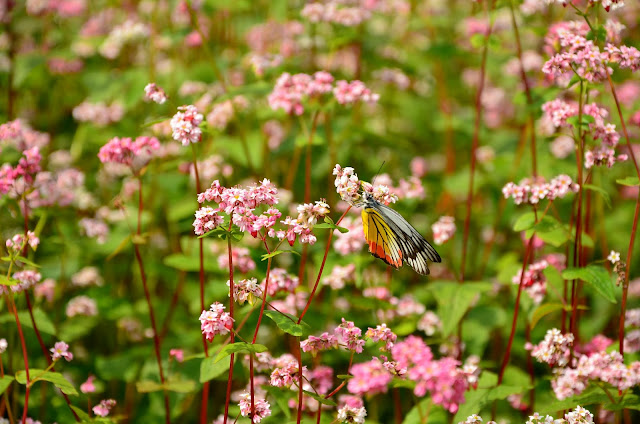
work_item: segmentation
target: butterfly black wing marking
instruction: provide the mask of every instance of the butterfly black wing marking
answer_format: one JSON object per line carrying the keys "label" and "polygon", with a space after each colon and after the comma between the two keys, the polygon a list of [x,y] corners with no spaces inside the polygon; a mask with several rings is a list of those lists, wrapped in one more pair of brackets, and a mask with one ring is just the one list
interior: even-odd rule
{"label": "butterfly black wing marking", "polygon": [[402,264],[403,255],[400,241],[389,223],[387,223],[381,213],[377,210],[373,208],[366,208],[368,223],[368,229],[369,233],[367,239],[373,241],[375,246],[382,246],[382,255],[375,249],[370,249],[371,253],[376,257],[381,259],[386,263],[398,269]]}
{"label": "butterfly black wing marking", "polygon": [[403,259],[417,272],[424,275],[429,275],[429,270],[427,260],[434,262],[441,262],[441,258],[437,252],[416,229],[403,218],[398,212],[391,208],[372,199],[367,200],[376,203],[375,207],[380,213],[389,226],[398,235],[395,238],[398,242],[403,255]]}

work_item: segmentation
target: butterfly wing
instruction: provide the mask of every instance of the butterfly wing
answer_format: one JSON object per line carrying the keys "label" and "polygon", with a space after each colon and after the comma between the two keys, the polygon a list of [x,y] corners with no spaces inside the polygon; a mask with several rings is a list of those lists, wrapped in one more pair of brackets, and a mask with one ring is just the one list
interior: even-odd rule
{"label": "butterfly wing", "polygon": [[402,266],[403,255],[397,235],[386,221],[381,213],[374,207],[365,207],[362,211],[362,218],[365,238],[369,246],[369,250],[372,255],[382,260],[393,267],[398,268]]}
{"label": "butterfly wing", "polygon": [[387,226],[395,236],[394,239],[400,251],[401,258],[408,263],[418,273],[424,275],[429,275],[429,270],[427,260],[434,262],[441,262],[441,258],[435,249],[426,241],[422,235],[397,212],[391,208],[376,201],[370,209],[375,210]]}

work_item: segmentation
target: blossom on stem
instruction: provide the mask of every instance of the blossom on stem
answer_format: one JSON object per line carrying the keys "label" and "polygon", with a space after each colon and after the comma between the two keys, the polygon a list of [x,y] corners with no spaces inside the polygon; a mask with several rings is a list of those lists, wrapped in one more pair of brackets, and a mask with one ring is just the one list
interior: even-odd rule
{"label": "blossom on stem", "polygon": [[106,417],[110,412],[112,408],[116,405],[116,401],[113,399],[104,399],[97,405],[92,408],[94,414],[101,417]]}
{"label": "blossom on stem", "polygon": [[221,225],[224,221],[224,217],[218,214],[218,212],[211,207],[207,206],[203,206],[195,212],[195,219],[192,225],[194,228],[194,233],[197,235],[203,235],[208,232],[211,231]]}
{"label": "blossom on stem", "polygon": [[66,343],[62,341],[57,341],[54,345],[50,350],[52,354],[52,360],[55,361],[60,360],[58,359],[63,358],[67,361],[71,361],[73,358],[73,354],[68,351],[69,347]]}
{"label": "blossom on stem", "polygon": [[207,341],[211,342],[215,336],[219,334],[224,335],[228,333],[232,329],[234,320],[228,312],[224,312],[225,306],[218,302],[214,302],[208,311],[202,311],[199,319],[201,323],[201,331],[206,337]]}
{"label": "blossom on stem", "polygon": [[391,381],[393,376],[378,358],[374,358],[370,361],[356,364],[351,367],[350,373],[354,377],[348,380],[347,388],[350,393],[357,395],[372,395],[380,393],[386,393],[388,389],[388,385]]}
{"label": "blossom on stem", "polygon": [[144,87],[145,95],[145,99],[152,101],[158,104],[163,104],[166,102],[167,98],[165,91],[154,83],[149,83]]}
{"label": "blossom on stem", "polygon": [[319,336],[315,336],[311,335],[305,340],[300,343],[300,346],[303,352],[309,352],[315,357],[319,351],[321,351],[338,348],[339,343],[337,337],[328,333],[329,332],[324,332]]}
{"label": "blossom on stem", "polygon": [[383,341],[385,342],[385,346],[380,349],[383,351],[390,351],[397,339],[397,335],[392,332],[384,322],[383,324],[379,325],[374,329],[374,328],[369,327],[365,335],[369,338],[373,340],[374,342]]}
{"label": "blossom on stem", "polygon": [[192,105],[178,106],[178,111],[171,119],[170,124],[172,131],[172,136],[174,140],[181,142],[184,147],[191,143],[195,143],[199,142],[202,136],[202,131],[199,126],[203,120],[203,115],[199,113],[196,107]]}
{"label": "blossom on stem", "polygon": [[97,155],[102,163],[106,163],[110,162],[123,164],[132,167],[138,168],[146,164],[151,158],[154,152],[160,148],[160,143],[155,137],[141,136],[133,140],[127,137],[123,138],[115,137],[102,147]]}
{"label": "blossom on stem", "polygon": [[266,400],[262,399],[254,399],[254,409],[252,414],[251,405],[251,395],[249,392],[245,392],[240,395],[240,400],[239,404],[240,410],[241,415],[245,417],[250,416],[252,423],[260,423],[262,419],[271,415],[270,404]]}
{"label": "blossom on stem", "polygon": [[[244,279],[237,281],[234,285],[234,300],[240,304],[242,304],[246,301],[248,301],[250,305],[253,305],[255,296],[259,298],[262,294],[262,291],[260,287],[257,283],[257,278],[251,278],[249,279]],[[230,279],[227,284],[230,288]]]}
{"label": "blossom on stem", "polygon": [[569,333],[564,335],[557,329],[548,330],[543,340],[537,345],[526,347],[531,349],[531,355],[540,362],[547,363],[552,366],[566,366],[569,362],[570,356],[570,349],[573,344],[574,338],[573,334]]}
{"label": "blossom on stem", "polygon": [[15,254],[19,254],[23,250],[26,245],[28,245],[35,251],[40,243],[40,239],[35,235],[35,233],[29,230],[26,237],[23,233],[16,234],[10,239],[6,240],[5,244],[9,252],[13,252]]}
{"label": "blossom on stem", "polygon": [[339,339],[340,343],[344,343],[348,349],[357,353],[362,353],[363,348],[366,340],[361,339],[362,333],[361,329],[355,326],[354,322],[347,321],[342,317],[342,323],[335,329],[334,333]]}
{"label": "blossom on stem", "polygon": [[608,254],[607,260],[611,262],[611,263],[615,265],[616,263],[620,261],[620,253],[613,250],[612,249],[609,255]]}
{"label": "blossom on stem", "polygon": [[365,418],[367,414],[366,410],[364,406],[358,407],[351,407],[345,404],[343,407],[338,410],[337,421],[344,423],[365,424]]}
{"label": "blossom on stem", "polygon": [[432,230],[435,244],[442,245],[455,235],[456,227],[453,217],[449,216],[441,216],[436,223],[432,224]]}
{"label": "blossom on stem", "polygon": [[95,300],[87,296],[82,295],[72,298],[68,303],[66,309],[66,316],[70,318],[76,316],[94,316],[98,315],[97,304]]}
{"label": "blossom on stem", "polygon": [[96,390],[95,384],[94,382],[96,378],[94,375],[89,375],[86,381],[80,385],[80,391],[83,393],[94,393]]}

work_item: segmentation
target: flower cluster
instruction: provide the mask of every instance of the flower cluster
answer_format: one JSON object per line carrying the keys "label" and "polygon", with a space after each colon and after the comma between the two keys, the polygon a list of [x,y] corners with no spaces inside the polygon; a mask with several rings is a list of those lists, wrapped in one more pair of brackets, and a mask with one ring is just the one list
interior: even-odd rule
{"label": "flower cluster", "polygon": [[[476,414],[475,414],[468,416],[465,421],[461,421],[457,424],[483,424],[483,420],[482,417]],[[487,424],[496,424],[496,422],[494,421],[488,421]]]}
{"label": "flower cluster", "polygon": [[574,336],[570,333],[563,335],[558,329],[552,329],[547,331],[544,339],[537,345],[526,347],[531,349],[531,355],[540,362],[547,363],[552,366],[556,365],[562,367],[569,363],[570,355],[570,349],[574,340]]}
{"label": "flower cluster", "polygon": [[385,323],[384,323],[374,328],[369,328],[365,334],[369,338],[373,340],[374,342],[383,341],[385,342],[385,346],[380,350],[385,351],[390,351],[394,344],[397,339],[397,335],[390,330]]}
{"label": "flower cluster", "polygon": [[[273,268],[270,272],[269,279],[269,283],[267,292],[270,296],[274,296],[276,293],[281,292],[293,293],[299,284],[299,277],[290,274],[285,270],[281,268]],[[264,290],[266,283],[266,278],[260,283],[260,290]]]}
{"label": "flower cluster", "polygon": [[124,115],[124,108],[119,102],[114,102],[108,105],[103,102],[92,103],[88,101],[84,101],[73,109],[72,114],[77,121],[84,122],[90,122],[96,126],[100,127],[104,127],[110,124],[120,121]]}
{"label": "flower cluster", "polygon": [[133,168],[138,169],[148,163],[154,152],[160,148],[160,143],[155,137],[141,136],[133,140],[127,137],[123,138],[115,137],[101,147],[98,157],[102,163],[106,163],[110,162],[122,164]]}
{"label": "flower cluster", "polygon": [[14,285],[8,286],[4,285],[0,285],[0,295],[3,294],[9,293],[10,291],[16,293],[22,292],[31,288],[35,286],[41,279],[41,274],[35,271],[31,270],[25,270],[16,272],[11,277],[18,282]]}
{"label": "flower cluster", "polygon": [[315,336],[311,335],[305,340],[300,343],[301,350],[305,352],[309,352],[315,357],[319,351],[334,349],[337,349],[339,345],[337,337],[328,333],[329,332],[324,332],[319,336]]}
{"label": "flower cluster", "polygon": [[106,241],[109,234],[109,228],[103,220],[99,219],[86,218],[82,218],[78,223],[83,232],[87,237],[91,238],[95,238],[98,244],[104,244]]}
{"label": "flower cluster", "polygon": [[353,27],[361,24],[371,18],[373,12],[377,12],[389,14],[401,13],[406,14],[410,8],[408,2],[401,0],[371,1],[361,0],[322,0],[324,1],[312,2],[307,3],[301,12],[301,16],[313,23],[328,22],[340,25]]}
{"label": "flower cluster", "polygon": [[434,244],[441,245],[448,241],[455,234],[456,228],[455,221],[453,217],[449,216],[441,216],[432,226],[433,237],[434,239]]}
{"label": "flower cluster", "polygon": [[343,168],[337,163],[333,169],[333,173],[336,177],[334,183],[338,194],[341,196],[342,200],[352,205],[357,204],[361,197],[361,181],[359,180],[352,167],[347,167]]}
{"label": "flower cluster", "polygon": [[283,73],[277,81],[273,91],[268,97],[269,105],[273,110],[282,109],[288,114],[302,115],[305,109],[303,103],[307,99],[319,98],[331,92],[340,104],[350,104],[360,101],[371,103],[377,102],[379,96],[371,92],[362,82],[357,80],[350,82],[342,80],[336,82],[334,87],[334,77],[326,71],[318,71],[312,75]]}
{"label": "flower cluster", "polygon": [[365,340],[361,338],[362,336],[362,332],[360,328],[356,327],[352,321],[347,321],[342,317],[342,323],[335,330],[335,334],[338,338],[339,342],[345,345],[347,349],[353,351],[357,353],[362,353],[363,348],[365,344]]}
{"label": "flower cluster", "polygon": [[170,125],[172,130],[172,136],[174,140],[181,142],[183,146],[187,146],[191,143],[195,143],[199,142],[202,136],[202,131],[199,126],[203,120],[203,115],[199,113],[196,107],[192,105],[178,106],[178,112],[174,115],[170,121]]}
{"label": "flower cluster", "polygon": [[546,293],[546,287],[547,279],[543,272],[548,266],[553,266],[561,272],[565,266],[565,255],[551,254],[542,259],[541,259],[529,265],[522,276],[521,268],[512,279],[513,284],[519,285],[521,278],[523,287],[532,299],[538,304],[542,302]]}
{"label": "flower cluster", "polygon": [[20,253],[24,249],[27,244],[34,250],[36,250],[41,240],[35,235],[35,233],[29,230],[26,237],[24,234],[18,234],[14,235],[11,239],[6,240],[5,244],[9,252],[12,252],[16,254]]}
{"label": "flower cluster", "polygon": [[355,219],[347,215],[339,225],[349,230],[345,233],[339,232],[337,229],[334,233],[335,237],[334,248],[337,252],[343,256],[352,253],[359,252],[365,244],[365,239],[363,236],[363,226],[362,221],[359,217]]}
{"label": "flower cluster", "polygon": [[97,304],[95,300],[87,296],[81,295],[73,298],[68,302],[65,313],[66,313],[66,316],[70,318],[76,316],[96,316],[98,313]]}
{"label": "flower cluster", "polygon": [[392,355],[398,366],[406,368],[408,378],[416,383],[414,394],[419,397],[425,396],[428,391],[434,403],[442,406],[453,414],[458,410],[458,405],[464,402],[464,393],[470,387],[466,372],[459,367],[460,363],[451,357],[444,357],[436,361],[430,349],[419,337],[410,336],[395,345],[392,350]]}
{"label": "flower cluster", "polygon": [[66,361],[70,361],[73,359],[73,355],[69,350],[69,345],[62,341],[60,341],[55,343],[53,348],[50,349],[53,362],[56,361],[63,357]]}
{"label": "flower cluster", "polygon": [[[270,385],[276,387],[289,387],[299,380],[299,369],[297,360],[291,354],[285,354],[271,363],[276,366],[275,367],[270,376]],[[306,367],[303,367],[303,374],[306,370]]]}
{"label": "flower cluster", "polygon": [[544,182],[540,177],[538,180],[524,179],[518,184],[510,182],[503,187],[502,191],[505,198],[512,198],[517,205],[524,203],[537,204],[543,199],[547,199],[551,201],[557,198],[562,198],[571,192],[577,192],[579,189],[579,185],[573,182],[573,180],[567,175],[562,174],[554,178],[548,183]]}
{"label": "flower cluster", "polygon": [[423,331],[428,336],[432,336],[438,330],[442,328],[442,324],[439,318],[435,313],[431,311],[427,311],[420,319],[417,324],[417,329]]}
{"label": "flower cluster", "polygon": [[114,27],[100,47],[99,50],[101,55],[109,59],[115,59],[120,53],[123,47],[146,39],[150,33],[150,28],[146,25],[140,22],[136,22],[132,20],[128,20],[123,23]]}
{"label": "flower cluster", "polygon": [[[247,273],[254,270],[257,267],[251,256],[250,252],[248,248],[241,247],[237,247],[232,250],[232,260],[234,268],[238,270],[242,273]],[[218,254],[217,262],[220,269],[229,269],[229,256],[226,254]],[[213,253],[219,253],[218,251]]]}
{"label": "flower cluster", "polygon": [[144,90],[145,94],[145,99],[152,101],[158,104],[163,104],[166,102],[167,98],[165,91],[154,83],[150,83],[145,86]]}
{"label": "flower cluster", "polygon": [[356,407],[352,407],[346,404],[338,410],[337,419],[340,422],[344,423],[365,424],[365,418],[367,414],[366,410],[364,406]]}
{"label": "flower cluster", "polygon": [[40,163],[42,158],[39,151],[39,147],[35,146],[22,151],[23,157],[20,158],[18,164],[14,167],[7,163],[0,166],[0,194],[5,194],[9,193],[12,197],[16,197],[21,194],[27,191],[28,186],[33,185],[37,174],[41,171]]}
{"label": "flower cluster", "polygon": [[345,287],[345,283],[349,281],[354,281],[355,277],[355,270],[356,268],[354,264],[349,264],[345,266],[335,265],[332,270],[330,274],[322,280],[323,284],[328,285],[332,288],[336,290],[341,289]]}
{"label": "flower cluster", "polygon": [[210,343],[217,334],[226,335],[232,328],[234,320],[228,312],[224,312],[225,307],[220,302],[215,302],[210,306],[210,310],[206,311],[202,311],[201,315],[199,319],[201,323],[201,330],[204,335]]}
{"label": "flower cluster", "polygon": [[354,376],[348,381],[347,388],[350,393],[357,395],[373,395],[387,392],[388,386],[392,379],[392,375],[378,358],[374,358],[370,361],[356,364],[351,367],[350,374]]}
{"label": "flower cluster", "polygon": [[[255,297],[261,297],[262,291],[260,287],[257,283],[257,279],[253,278],[249,279],[243,279],[234,283],[234,300],[240,304],[242,304],[246,301],[253,305]],[[230,286],[230,281],[227,281],[227,286],[231,287]]]}
{"label": "flower cluster", "polygon": [[28,125],[19,119],[17,119],[0,125],[0,141],[1,141],[0,145],[12,145],[16,150],[21,152],[35,147],[42,148],[50,143],[50,137],[48,134],[39,132],[34,130]]}
{"label": "flower cluster", "polygon": [[245,392],[240,395],[240,400],[239,404],[241,416],[245,417],[250,416],[253,423],[260,423],[262,419],[271,415],[270,404],[266,400],[262,399],[254,399],[254,408],[252,412],[251,407],[251,396],[249,392]]}
{"label": "flower cluster", "polygon": [[578,395],[586,389],[590,380],[600,381],[611,385],[621,391],[623,391],[640,384],[640,362],[634,362],[626,366],[619,352],[615,351],[608,353],[603,351],[589,355],[581,355],[573,360],[574,367],[566,367],[555,370],[555,375],[552,381],[552,387],[557,398],[560,400],[573,396]]}
{"label": "flower cluster", "polygon": [[104,399],[97,405],[92,408],[94,414],[101,417],[106,417],[110,412],[116,404],[116,401],[113,399]]}

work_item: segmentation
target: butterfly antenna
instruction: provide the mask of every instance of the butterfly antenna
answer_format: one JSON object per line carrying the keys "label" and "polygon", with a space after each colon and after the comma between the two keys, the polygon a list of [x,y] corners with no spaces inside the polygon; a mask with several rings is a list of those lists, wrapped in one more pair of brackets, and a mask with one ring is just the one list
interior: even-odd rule
{"label": "butterfly antenna", "polygon": [[383,167],[386,162],[387,161],[383,161],[374,177],[371,184],[373,186],[375,184],[375,180],[380,173]]}

